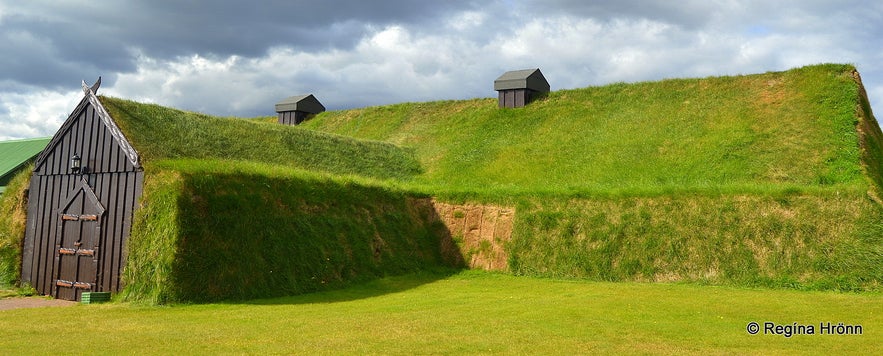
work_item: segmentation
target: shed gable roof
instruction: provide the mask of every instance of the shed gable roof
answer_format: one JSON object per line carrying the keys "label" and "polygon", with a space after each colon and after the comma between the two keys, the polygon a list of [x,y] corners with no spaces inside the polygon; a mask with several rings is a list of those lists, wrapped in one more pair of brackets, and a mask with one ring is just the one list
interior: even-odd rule
{"label": "shed gable roof", "polygon": [[114,141],[125,156],[125,158],[132,166],[136,168],[140,167],[140,158],[138,153],[124,135],[116,123],[104,107],[96,96],[95,91],[100,83],[100,79],[93,87],[88,87],[85,82],[81,83],[84,93],[84,97],[55,134],[41,154],[37,158],[35,164],[35,172],[39,170],[45,164],[46,158],[52,154],[57,146],[61,143],[86,109],[91,107],[95,115],[109,132]]}
{"label": "shed gable roof", "polygon": [[540,92],[545,93],[550,91],[550,85],[538,68],[533,68],[506,72],[494,81],[494,90],[499,91],[503,90],[522,89],[528,89]]}
{"label": "shed gable roof", "polygon": [[284,99],[275,105],[275,109],[277,113],[282,112],[299,111],[314,114],[325,111],[325,107],[311,94],[292,96]]}

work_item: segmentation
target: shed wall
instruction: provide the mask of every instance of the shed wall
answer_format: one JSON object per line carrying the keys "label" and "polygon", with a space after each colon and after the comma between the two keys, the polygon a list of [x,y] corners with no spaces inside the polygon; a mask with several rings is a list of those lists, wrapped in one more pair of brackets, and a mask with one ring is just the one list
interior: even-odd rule
{"label": "shed wall", "polygon": [[[85,99],[61,128],[36,164],[30,185],[28,205],[28,221],[23,245],[22,266],[22,281],[30,283],[40,294],[50,294],[67,299],[78,299],[82,291],[118,291],[120,287],[120,272],[125,260],[125,245],[131,230],[132,216],[143,187],[144,174],[141,168],[135,166],[89,102]],[[59,251],[62,235],[76,233],[69,227],[63,231],[65,225],[61,217],[63,205],[83,190],[77,188],[82,178],[103,207],[105,212],[93,223],[99,227],[98,246],[93,257],[97,270],[93,279],[87,282],[92,284],[91,289],[77,288],[73,290],[73,296],[56,293],[55,287],[59,274]],[[75,154],[81,156],[83,168],[79,174],[70,172],[70,157]]]}
{"label": "shed wall", "polygon": [[284,112],[278,112],[278,123],[286,125],[296,125],[306,120],[306,119],[309,114],[305,112],[297,111],[288,111]]}
{"label": "shed wall", "polygon": [[498,92],[498,103],[500,108],[517,108],[524,107],[527,103],[531,102],[534,96],[532,90],[526,89],[515,89],[511,90],[502,90]]}

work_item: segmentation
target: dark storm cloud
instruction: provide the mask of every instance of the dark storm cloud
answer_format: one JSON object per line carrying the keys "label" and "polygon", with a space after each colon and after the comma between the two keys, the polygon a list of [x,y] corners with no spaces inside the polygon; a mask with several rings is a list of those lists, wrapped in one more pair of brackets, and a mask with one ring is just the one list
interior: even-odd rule
{"label": "dark storm cloud", "polygon": [[433,1],[406,0],[372,1],[181,1],[115,0],[0,0],[0,115],[0,139],[52,134],[80,97],[79,80],[91,81],[103,74],[105,94],[219,115],[253,116],[271,114],[275,100],[295,94],[314,93],[331,109],[415,101],[494,96],[491,81],[506,70],[540,66],[555,89],[666,78],[756,73],[824,62],[856,63],[875,103],[883,101],[883,49],[883,2],[867,0],[824,1],[820,0],[688,0],[675,2],[659,0],[541,0]]}
{"label": "dark storm cloud", "polygon": [[213,54],[223,56],[234,54],[249,57],[263,54],[268,47],[286,45],[305,50],[332,47],[349,47],[358,41],[369,26],[396,23],[408,24],[430,22],[461,6],[459,1],[416,2],[407,0],[391,1],[257,1],[194,2],[186,1],[170,1],[150,2],[149,7],[141,5],[137,15],[120,23],[117,30],[126,31],[120,37],[131,40],[135,45],[158,57],[163,57],[187,53]]}
{"label": "dark storm cloud", "polygon": [[228,1],[220,2],[198,1],[126,1],[104,4],[93,2],[24,2],[14,5],[0,5],[5,11],[0,23],[0,50],[4,55],[0,62],[0,78],[47,87],[66,86],[86,75],[115,72],[128,72],[135,69],[135,58],[138,53],[160,59],[197,54],[223,57],[233,55],[248,57],[262,56],[272,46],[286,46],[308,51],[329,48],[348,48],[356,44],[370,28],[390,24],[431,24],[449,12],[463,7],[463,1],[418,2],[407,0],[388,1]]}
{"label": "dark storm cloud", "polygon": [[[59,84],[65,86],[76,85],[83,75],[98,75],[99,70],[107,73],[134,69],[134,65],[117,54],[117,49],[102,48],[101,44],[96,45],[80,44],[74,39],[67,38],[70,34],[60,33],[54,39],[34,31],[15,30],[0,32],[0,65],[0,79],[8,80],[25,85],[54,88]],[[91,55],[83,52],[86,47],[90,48]]]}
{"label": "dark storm cloud", "polygon": [[675,2],[667,0],[629,0],[607,1],[561,0],[532,0],[525,3],[526,10],[534,13],[546,15],[553,14],[561,14],[584,18],[592,18],[602,21],[617,19],[645,19],[680,25],[689,28],[699,27],[707,23],[710,19],[709,14],[723,7],[714,1],[704,0],[683,0]]}

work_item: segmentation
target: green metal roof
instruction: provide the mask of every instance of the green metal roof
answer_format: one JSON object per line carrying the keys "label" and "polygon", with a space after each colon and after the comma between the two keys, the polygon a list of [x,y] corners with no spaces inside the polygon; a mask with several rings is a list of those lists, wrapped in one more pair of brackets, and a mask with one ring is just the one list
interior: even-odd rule
{"label": "green metal roof", "polygon": [[48,137],[44,138],[40,138],[6,141],[0,142],[0,186],[4,186],[17,169],[38,155],[47,145],[51,138]]}

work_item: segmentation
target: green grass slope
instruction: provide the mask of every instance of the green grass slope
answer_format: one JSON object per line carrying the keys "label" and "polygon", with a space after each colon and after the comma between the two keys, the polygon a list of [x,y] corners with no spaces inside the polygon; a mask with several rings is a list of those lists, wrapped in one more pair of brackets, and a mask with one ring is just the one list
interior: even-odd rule
{"label": "green grass slope", "polygon": [[246,120],[231,118],[221,118],[154,105],[101,96],[102,103],[140,154],[146,165],[155,160],[180,158],[237,160],[260,162],[338,174],[351,174],[384,179],[388,178],[405,179],[420,172],[420,167],[412,152],[386,143],[361,140],[303,130],[294,127],[279,125],[258,125]]}
{"label": "green grass slope", "polygon": [[19,281],[21,262],[21,243],[24,236],[26,221],[26,193],[32,168],[30,167],[16,174],[11,180],[4,194],[0,196],[0,290],[14,287]]}
{"label": "green grass slope", "polygon": [[843,290],[879,289],[883,279],[883,209],[879,199],[883,178],[883,138],[853,66],[829,64],[764,74],[613,85],[557,91],[521,109],[498,109],[494,99],[413,103],[322,113],[298,128],[204,115],[106,97],[100,99],[139,152],[146,168],[146,184],[129,243],[123,298],[154,303],[226,300],[297,294],[415,270],[463,264],[462,256],[443,256],[439,250],[449,233],[427,205],[414,202],[429,196],[516,206],[513,239],[508,243],[509,271],[515,274],[621,281],[694,281],[704,283]]}
{"label": "green grass slope", "polygon": [[245,162],[188,159],[155,162],[146,182],[141,207],[137,212],[128,248],[128,259],[124,274],[123,299],[148,303],[195,302],[249,299],[296,294],[341,286],[356,281],[448,266],[455,267],[462,265],[462,257],[441,255],[439,247],[444,228],[426,205],[413,203],[422,197],[349,179],[335,178],[282,166]]}
{"label": "green grass slope", "polygon": [[[413,152],[388,143],[361,140],[278,125],[261,125],[241,119],[215,117],[103,96],[100,100],[139,153],[145,168],[146,184],[127,249],[124,299],[156,303],[240,299],[300,293],[390,274],[462,263],[454,257],[443,259],[439,252],[438,227],[429,211],[409,203],[422,197],[371,186],[388,179],[407,181],[421,170]],[[25,207],[22,197],[29,176],[25,173],[11,183],[0,204],[0,287],[12,286],[18,282]]]}
{"label": "green grass slope", "polygon": [[855,103],[859,103],[859,92],[852,76],[853,67],[845,65],[820,65],[773,73],[613,85],[552,92],[544,99],[520,109],[498,109],[494,99],[404,104],[322,113],[302,127],[360,138],[382,140],[415,149],[426,171],[419,182],[447,189],[486,191],[490,190],[603,194],[615,192],[657,194],[678,191],[763,191],[802,187],[853,187],[861,189],[865,183],[859,158]]}
{"label": "green grass slope", "polygon": [[556,91],[522,109],[498,109],[494,99],[405,104],[323,113],[302,126],[315,130],[385,141],[414,148],[426,172],[414,179],[415,187],[449,198],[504,202],[518,206],[512,242],[508,247],[510,271],[517,274],[586,278],[616,281],[693,281],[723,284],[849,290],[878,289],[883,281],[883,211],[879,200],[883,136],[871,110],[854,66],[825,64],[763,74],[625,84]]}
{"label": "green grass slope", "polygon": [[519,204],[513,241],[509,247],[511,272],[518,274],[615,281],[689,281],[702,283],[783,288],[853,291],[879,289],[883,280],[883,208],[860,194],[802,194],[775,196],[741,195],[683,196],[563,199],[524,199]]}
{"label": "green grass slope", "polygon": [[438,250],[440,242],[429,211],[418,211],[408,203],[419,197],[384,188],[371,188],[379,180],[407,181],[421,170],[413,152],[388,143],[361,140],[280,125],[262,125],[240,119],[216,117],[118,99],[102,97],[102,102],[140,154],[146,168],[146,185],[127,248],[123,296],[125,300],[155,303],[217,301],[288,295],[344,285],[351,282],[439,266],[460,264],[456,258],[444,260]]}

